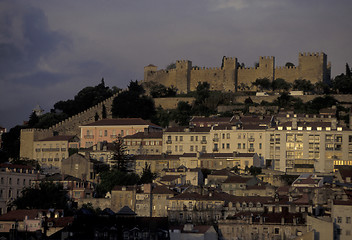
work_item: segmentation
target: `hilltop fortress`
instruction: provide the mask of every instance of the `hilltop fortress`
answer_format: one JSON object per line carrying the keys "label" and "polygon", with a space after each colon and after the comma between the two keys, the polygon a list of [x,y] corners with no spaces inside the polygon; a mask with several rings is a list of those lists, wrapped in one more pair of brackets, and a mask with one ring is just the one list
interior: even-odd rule
{"label": "hilltop fortress", "polygon": [[298,62],[298,66],[288,67],[279,67],[275,66],[275,57],[259,57],[259,66],[250,68],[242,67],[238,62],[237,58],[233,58],[223,57],[221,68],[204,68],[192,67],[192,62],[187,60],[180,60],[176,61],[176,68],[169,70],[157,70],[157,66],[150,64],[144,68],[144,82],[156,82],[162,84],[167,87],[173,86],[177,88],[179,93],[186,93],[190,91],[195,91],[199,82],[208,82],[212,90],[231,92],[239,91],[251,88],[256,79],[261,78],[267,78],[271,81],[278,78],[284,79],[288,82],[292,83],[297,79],[303,79],[310,80],[313,84],[317,82],[326,82],[330,80],[331,68],[331,64],[327,62],[327,55],[324,53],[299,53]]}

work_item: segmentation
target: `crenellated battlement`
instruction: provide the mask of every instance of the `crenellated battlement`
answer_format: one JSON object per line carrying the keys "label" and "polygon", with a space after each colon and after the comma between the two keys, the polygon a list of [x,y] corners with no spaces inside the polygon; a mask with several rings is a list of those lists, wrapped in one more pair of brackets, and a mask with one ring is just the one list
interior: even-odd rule
{"label": "crenellated battlement", "polygon": [[260,59],[263,60],[274,60],[274,56],[260,56]]}
{"label": "crenellated battlement", "polygon": [[301,57],[320,57],[325,55],[322,51],[321,53],[319,52],[311,53],[309,52],[300,52],[299,55]]}

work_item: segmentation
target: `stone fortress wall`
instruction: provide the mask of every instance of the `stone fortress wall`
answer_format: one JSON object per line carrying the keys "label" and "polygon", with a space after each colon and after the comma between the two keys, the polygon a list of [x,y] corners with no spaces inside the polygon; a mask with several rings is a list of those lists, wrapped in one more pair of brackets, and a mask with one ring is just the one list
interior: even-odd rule
{"label": "stone fortress wall", "polygon": [[292,67],[279,67],[275,66],[275,57],[259,57],[259,67],[248,68],[239,66],[237,58],[231,58],[223,57],[221,68],[204,68],[192,67],[192,62],[187,60],[180,60],[176,61],[176,68],[169,70],[158,70],[157,66],[149,65],[144,68],[144,82],[157,82],[168,87],[174,86],[178,89],[179,93],[185,93],[195,90],[199,82],[208,82],[212,90],[236,92],[242,86],[252,87],[252,82],[259,78],[267,78],[271,80],[282,78],[288,82],[292,83],[297,79],[303,79],[310,80],[313,84],[317,82],[329,81],[331,72],[331,64],[327,62],[327,55],[323,53],[299,53],[298,60],[298,66]]}
{"label": "stone fortress wall", "polygon": [[61,122],[53,126],[48,129],[22,129],[20,139],[20,157],[32,159],[33,157],[33,142],[47,138],[53,136],[55,133],[59,135],[75,135],[80,136],[80,131],[79,126],[91,123],[95,121],[96,112],[101,119],[103,109],[103,105],[106,107],[107,118],[112,118],[112,104],[114,99],[117,95],[117,94],[96,105],[78,114],[68,118]]}

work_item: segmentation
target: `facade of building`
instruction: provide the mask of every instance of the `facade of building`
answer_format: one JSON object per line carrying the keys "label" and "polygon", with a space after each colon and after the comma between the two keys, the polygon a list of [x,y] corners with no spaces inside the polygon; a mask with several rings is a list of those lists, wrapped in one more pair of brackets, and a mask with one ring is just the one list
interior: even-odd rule
{"label": "facade of building", "polygon": [[76,177],[84,181],[88,181],[95,182],[97,181],[96,177],[96,173],[94,168],[94,164],[96,164],[96,161],[90,159],[89,156],[83,156],[77,153],[63,160],[62,161],[61,173],[64,174]]}
{"label": "facade of building", "polygon": [[273,169],[293,173],[316,172],[324,172],[326,173],[333,172],[336,167],[340,165],[352,165],[352,131],[338,126],[332,122],[299,122],[294,117],[292,121],[280,124],[275,128],[269,129],[265,132],[267,141],[266,140],[264,157],[266,160],[266,166],[273,166]]}
{"label": "facade of building", "polygon": [[333,203],[331,215],[333,221],[336,226],[334,234],[334,239],[344,240],[351,239],[352,237],[352,202],[351,200],[347,201],[335,200]]}
{"label": "facade of building", "polygon": [[34,141],[34,149],[33,156],[38,162],[42,168],[47,169],[61,169],[61,164],[62,160],[69,157],[69,149],[79,149],[79,141],[78,137],[74,136],[52,136],[54,137],[45,138],[38,141]]}
{"label": "facade of building", "polygon": [[124,143],[126,147],[126,150],[128,154],[139,155],[158,155],[162,153],[162,140],[163,132],[159,131],[161,132],[140,132],[133,135],[125,136],[124,139]]}
{"label": "facade of building", "polygon": [[22,165],[11,164],[7,164],[3,163],[4,164],[0,164],[0,214],[7,213],[8,209],[8,204],[18,197],[21,196],[21,192],[23,189],[31,186],[31,182],[39,178],[41,174],[36,170],[31,167]]}
{"label": "facade of building", "polygon": [[111,143],[118,139],[118,137],[123,137],[134,134],[139,132],[143,132],[147,131],[152,132],[162,131],[161,127],[139,118],[121,118],[117,119],[105,119],[88,124],[79,127],[81,131],[80,137],[81,141],[81,147],[86,148],[93,146],[99,142],[103,142],[105,141]]}

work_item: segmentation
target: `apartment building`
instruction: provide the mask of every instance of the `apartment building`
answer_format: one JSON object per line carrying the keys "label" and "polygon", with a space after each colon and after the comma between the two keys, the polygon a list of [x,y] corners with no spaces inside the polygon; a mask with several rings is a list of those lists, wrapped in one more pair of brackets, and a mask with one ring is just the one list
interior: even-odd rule
{"label": "apartment building", "polygon": [[351,239],[352,237],[352,215],[351,217],[352,209],[352,201],[350,200],[348,201],[334,200],[333,203],[331,216],[335,225],[334,239],[344,240]]}
{"label": "apartment building", "polygon": [[34,145],[33,154],[34,159],[36,159],[43,169],[61,169],[61,164],[62,160],[68,158],[70,149],[79,149],[79,140],[77,136],[68,136],[54,136],[33,142]]}
{"label": "apartment building", "polygon": [[210,131],[211,127],[172,127],[165,130],[163,136],[163,153],[171,155],[181,155],[185,153],[210,152],[209,151]]}
{"label": "apartment building", "polygon": [[160,155],[162,152],[162,140],[163,132],[159,131],[160,132],[150,132],[144,131],[146,132],[139,132],[135,134],[126,136],[124,138],[124,142],[128,154],[139,155]]}
{"label": "apartment building", "polygon": [[4,163],[0,165],[0,214],[7,213],[8,208],[8,204],[21,195],[21,191],[25,188],[31,186],[31,182],[36,179],[40,177],[39,172],[31,167],[22,165]]}
{"label": "apartment building", "polygon": [[265,143],[264,157],[266,161],[266,166],[271,166],[276,170],[293,173],[316,172],[333,172],[336,167],[340,165],[352,165],[352,130],[337,126],[335,122],[303,122],[293,118],[292,121],[282,123],[274,128],[267,129],[265,139],[268,139]]}
{"label": "apartment building", "polygon": [[161,127],[140,118],[118,118],[114,119],[103,119],[86,125],[80,126],[81,133],[80,137],[81,141],[81,147],[86,148],[90,147],[100,142],[113,142],[119,137],[123,137],[135,134],[135,133],[148,131],[149,132],[155,132],[162,131]]}

